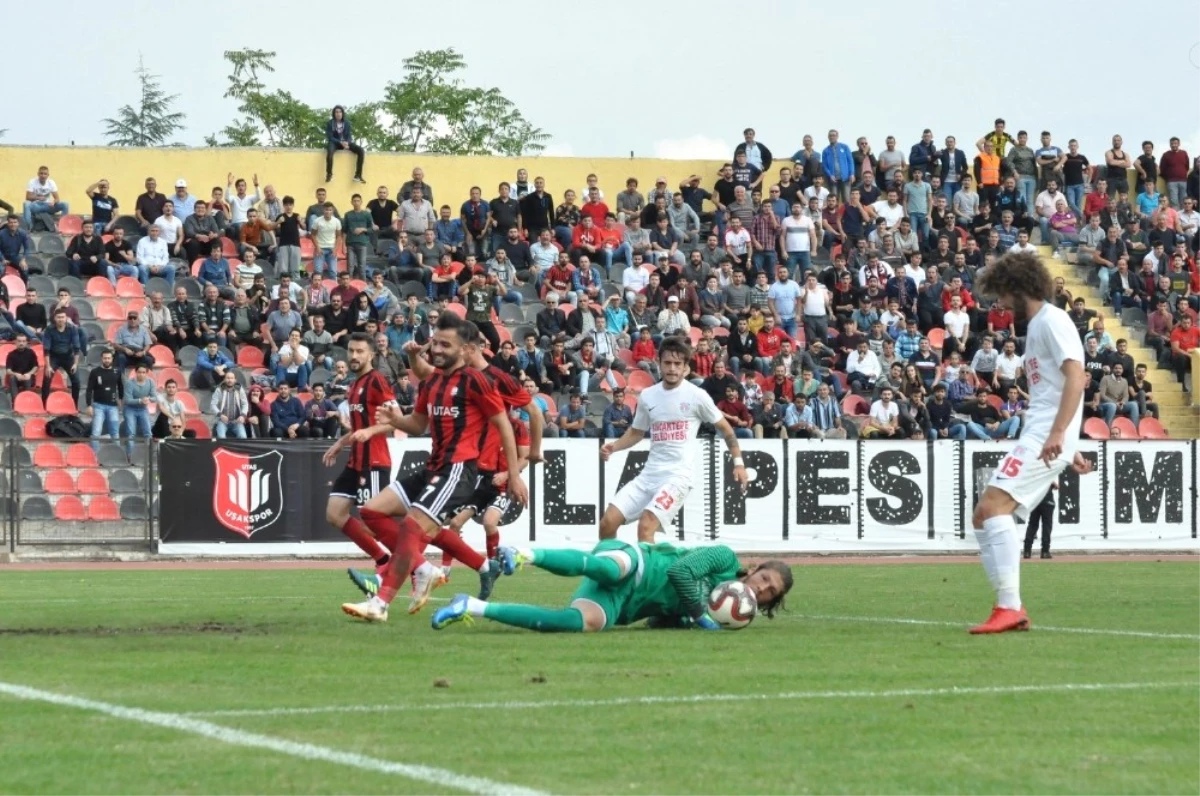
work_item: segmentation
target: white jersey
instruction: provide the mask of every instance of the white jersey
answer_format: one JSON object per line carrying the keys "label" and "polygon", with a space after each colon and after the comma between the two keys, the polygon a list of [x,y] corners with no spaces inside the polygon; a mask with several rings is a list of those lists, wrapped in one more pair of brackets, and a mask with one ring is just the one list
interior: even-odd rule
{"label": "white jersey", "polygon": [[[1030,402],[1021,432],[1021,441],[1026,447],[1040,450],[1049,434],[1061,403],[1065,380],[1061,367],[1066,360],[1074,360],[1082,364],[1084,360],[1083,348],[1078,333],[1066,312],[1046,302],[1041,310],[1029,321],[1023,365],[1029,386]],[[1065,439],[1063,457],[1070,461],[1073,457],[1080,432],[1083,410],[1081,398],[1064,433]]]}
{"label": "white jersey", "polygon": [[661,382],[641,392],[632,425],[638,431],[649,431],[651,442],[649,455],[641,474],[658,478],[673,477],[691,480],[699,454],[696,437],[701,423],[718,423],[723,417],[707,392],[685,380],[673,389],[667,389]]}

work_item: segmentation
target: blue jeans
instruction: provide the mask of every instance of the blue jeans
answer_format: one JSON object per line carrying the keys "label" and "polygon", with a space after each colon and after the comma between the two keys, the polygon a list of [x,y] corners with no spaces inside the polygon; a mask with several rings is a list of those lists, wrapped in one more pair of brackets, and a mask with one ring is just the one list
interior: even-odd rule
{"label": "blue jeans", "polygon": [[[810,252],[805,251],[801,252],[789,252],[786,262],[786,265],[793,279],[803,280],[802,274],[812,269],[811,255]],[[800,270],[796,270],[796,266],[800,266]]]}
{"label": "blue jeans", "polygon": [[1085,192],[1085,185],[1083,184],[1064,186],[1064,192],[1069,208],[1076,215],[1080,228],[1088,222],[1082,215],[1082,205]]}
{"label": "blue jeans", "polygon": [[555,237],[564,250],[570,250],[573,239],[573,234],[570,227],[562,226],[558,226],[553,229]]}
{"label": "blue jeans", "polygon": [[91,431],[92,440],[91,445],[94,451],[98,451],[99,446],[96,441],[102,434],[106,434],[112,439],[116,441],[119,437],[120,419],[117,406],[94,403],[92,405],[93,413]]}
{"label": "blue jeans", "polygon": [[1097,273],[1100,284],[1100,292],[1102,296],[1107,297],[1110,295],[1109,285],[1111,274],[1111,269],[1107,266],[1097,266]]}
{"label": "blue jeans", "polygon": [[1016,437],[1020,427],[1020,420],[1016,417],[1012,417],[1006,420],[1001,421],[995,430],[989,430],[982,425],[974,422],[968,422],[966,426],[970,434],[981,440],[998,439],[1005,437],[1012,439]]}
{"label": "blue jeans", "polygon": [[134,446],[134,438],[139,436],[144,439],[150,439],[152,435],[151,424],[148,409],[145,405],[126,405],[124,412],[125,423],[129,437],[126,446],[127,453],[131,458]]}
{"label": "blue jeans", "polygon": [[69,206],[67,202],[60,201],[56,203],[43,202],[37,201],[26,201],[23,206],[23,216],[25,228],[28,230],[32,229],[32,218],[34,214],[49,213],[54,215],[61,214],[66,215],[69,211]]}
{"label": "blue jeans", "polygon": [[518,288],[512,287],[503,295],[497,295],[493,302],[494,311],[499,315],[500,310],[502,303],[511,303],[515,304],[519,307],[523,306],[523,296]]}
{"label": "blue jeans", "polygon": [[911,223],[919,241],[924,241],[928,239],[929,231],[928,218],[926,213],[914,212],[909,214]]}
{"label": "blue jeans", "polygon": [[318,249],[314,251],[313,264],[314,271],[319,274],[323,274],[328,266],[328,272],[331,277],[335,277],[337,272],[337,257],[334,249]]}
{"label": "blue jeans", "polygon": [[734,427],[735,437],[748,439],[753,438],[753,433],[750,429],[742,427]]}
{"label": "blue jeans", "polygon": [[943,195],[946,197],[948,209],[952,209],[952,203],[954,195],[960,190],[961,183],[957,182],[945,182],[942,187]]}
{"label": "blue jeans", "polygon": [[1027,210],[1032,210],[1037,192],[1037,177],[1021,176],[1017,180],[1018,190],[1024,199]]}
{"label": "blue jeans", "polygon": [[[307,389],[310,375],[312,370],[312,366],[311,362],[307,362],[299,366],[294,374],[288,373],[288,366],[273,363],[276,386],[285,382],[290,384],[297,389],[302,391]],[[294,384],[292,378],[294,375]]]}
{"label": "blue jeans", "polygon": [[115,288],[118,277],[127,276],[137,278],[141,281],[141,277],[140,268],[135,264],[124,262],[116,263],[109,261],[110,278]]}
{"label": "blue jeans", "polygon": [[794,315],[790,317],[780,317],[779,326],[789,337],[795,338],[797,329],[796,317]]}
{"label": "blue jeans", "polygon": [[955,440],[966,440],[967,436],[967,425],[959,422],[958,424],[952,425],[947,429],[948,438]]}
{"label": "blue jeans", "polygon": [[1126,401],[1123,406],[1119,409],[1115,403],[1109,402],[1101,402],[1100,408],[1106,423],[1110,426],[1118,413],[1125,413],[1136,428],[1140,420],[1140,407],[1136,401]]}
{"label": "blue jeans", "polygon": [[762,272],[767,274],[770,279],[777,260],[776,252],[772,250],[769,251],[765,250],[752,253],[752,267],[755,272]]}
{"label": "blue jeans", "polygon": [[214,427],[214,437],[217,439],[224,439],[228,437],[232,437],[238,439],[247,439],[246,422],[233,422],[226,424],[218,420]]}
{"label": "blue jeans", "polygon": [[176,272],[175,264],[169,262],[162,266],[156,266],[160,272],[152,274],[149,266],[138,265],[138,276],[139,280],[143,285],[147,285],[148,279],[152,276],[160,276],[166,280],[171,290],[173,291],[175,282]]}
{"label": "blue jeans", "polygon": [[603,422],[603,434],[606,439],[612,439],[621,437],[624,433],[624,429],[620,430],[616,429],[612,423],[608,422]]}
{"label": "blue jeans", "polygon": [[633,265],[633,255],[632,250],[628,243],[623,243],[615,249],[607,249],[603,250],[604,257],[603,264],[606,279],[611,278],[611,269],[614,258],[621,257],[625,262],[626,268],[632,269]]}

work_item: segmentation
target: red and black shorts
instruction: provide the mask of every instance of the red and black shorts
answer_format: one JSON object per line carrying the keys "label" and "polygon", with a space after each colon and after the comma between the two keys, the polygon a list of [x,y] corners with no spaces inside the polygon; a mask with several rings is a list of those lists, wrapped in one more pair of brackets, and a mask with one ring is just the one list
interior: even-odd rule
{"label": "red and black shorts", "polygon": [[358,507],[363,506],[379,493],[389,481],[391,475],[390,468],[372,468],[362,471],[346,466],[332,484],[329,497],[340,497],[354,501]]}
{"label": "red and black shorts", "polygon": [[477,482],[477,473],[475,461],[450,464],[435,472],[424,470],[393,482],[390,488],[399,496],[406,508],[417,508],[439,523],[446,523],[465,507],[473,505]]}

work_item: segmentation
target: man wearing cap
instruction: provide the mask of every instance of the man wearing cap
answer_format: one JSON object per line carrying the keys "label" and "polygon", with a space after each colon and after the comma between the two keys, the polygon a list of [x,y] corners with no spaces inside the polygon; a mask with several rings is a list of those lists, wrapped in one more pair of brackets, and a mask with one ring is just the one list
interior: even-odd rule
{"label": "man wearing cap", "polygon": [[666,308],[660,312],[657,320],[658,328],[663,335],[679,334],[686,336],[689,332],[691,327],[687,317],[679,308],[679,296],[672,295],[667,298]]}
{"label": "man wearing cap", "polygon": [[656,205],[660,197],[664,203],[664,208],[670,205],[672,196],[665,176],[660,176],[656,179],[655,188],[647,193],[646,204],[651,206]]}
{"label": "man wearing cap", "polygon": [[197,199],[188,193],[188,185],[185,179],[181,178],[175,181],[175,194],[172,198],[175,214],[181,222],[185,222],[193,213]]}
{"label": "man wearing cap", "polygon": [[153,367],[154,361],[148,352],[153,343],[149,333],[140,323],[139,313],[135,311],[127,312],[127,324],[119,328],[113,341],[117,352],[117,364],[118,370],[123,371],[127,368],[136,368],[142,366]]}

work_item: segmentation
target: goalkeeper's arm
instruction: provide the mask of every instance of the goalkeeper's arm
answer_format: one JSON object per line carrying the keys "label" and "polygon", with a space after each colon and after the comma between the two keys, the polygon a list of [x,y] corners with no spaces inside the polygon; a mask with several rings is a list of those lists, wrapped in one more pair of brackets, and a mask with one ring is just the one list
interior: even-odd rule
{"label": "goalkeeper's arm", "polygon": [[722,545],[698,548],[687,552],[674,562],[667,571],[667,578],[679,598],[683,611],[695,621],[700,622],[706,615],[705,603],[707,596],[704,592],[703,585],[709,577],[722,573],[738,570],[740,566],[735,554],[730,548]]}

